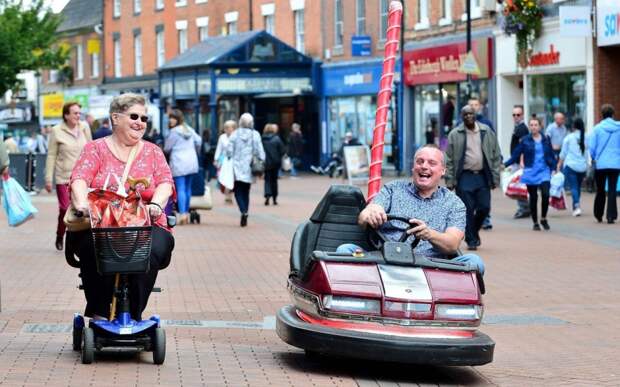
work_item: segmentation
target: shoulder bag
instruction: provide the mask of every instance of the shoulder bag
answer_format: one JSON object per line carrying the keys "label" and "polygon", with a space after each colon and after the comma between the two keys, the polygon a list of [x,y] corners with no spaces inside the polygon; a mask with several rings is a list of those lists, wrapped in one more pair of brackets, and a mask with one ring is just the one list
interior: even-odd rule
{"label": "shoulder bag", "polygon": [[253,128],[252,130],[252,140],[251,138],[252,146],[252,152],[251,171],[253,176],[262,176],[265,170],[265,165],[263,160],[256,156],[254,149],[254,134],[255,130]]}

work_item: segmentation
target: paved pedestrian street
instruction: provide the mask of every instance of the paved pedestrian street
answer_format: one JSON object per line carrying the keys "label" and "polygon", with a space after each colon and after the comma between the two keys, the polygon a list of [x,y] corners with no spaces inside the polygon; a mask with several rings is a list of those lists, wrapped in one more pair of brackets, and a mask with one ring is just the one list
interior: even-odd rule
{"label": "paved pedestrian street", "polygon": [[424,367],[335,359],[307,359],[301,351],[282,342],[275,333],[275,312],[289,301],[285,286],[287,277],[290,241],[296,226],[308,216],[330,184],[340,180],[307,175],[299,179],[281,178],[279,206],[263,206],[262,182],[252,186],[249,227],[240,229],[237,206],[224,203],[224,197],[214,190],[215,209],[202,212],[202,224],[176,227],[176,245],[171,266],[160,274],[156,284],[164,291],[152,294],[145,316],[158,313],[166,323],[167,357],[163,366],[152,365],[151,353],[97,355],[92,365],[81,365],[79,353],[72,351],[70,325],[74,312],[83,312],[84,300],[78,285],[77,270],[66,265],[63,253],[54,250],[56,197],[45,193],[32,198],[40,211],[35,219],[17,228],[8,228],[5,213],[0,214],[0,275],[1,297],[0,326],[0,385],[5,386],[410,386],[464,385],[533,386],[620,386],[620,225],[597,224],[591,214],[593,194],[583,194],[584,216],[574,219],[568,211],[550,211],[551,232],[533,232],[530,219],[512,220],[515,204],[494,191],[492,216],[494,229],[482,232],[482,246],[478,252],[487,263],[484,323],[480,329],[496,340],[494,363],[479,367]]}

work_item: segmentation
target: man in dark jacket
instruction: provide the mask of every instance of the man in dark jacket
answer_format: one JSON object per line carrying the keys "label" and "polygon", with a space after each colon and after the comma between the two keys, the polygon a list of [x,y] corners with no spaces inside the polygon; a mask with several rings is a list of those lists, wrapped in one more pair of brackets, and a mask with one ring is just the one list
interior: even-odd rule
{"label": "man in dark jacket", "polygon": [[495,133],[486,125],[476,121],[474,109],[468,105],[461,109],[462,123],[452,131],[448,137],[448,147],[446,151],[446,171],[445,180],[448,188],[454,189],[466,206],[467,219],[465,239],[469,250],[476,250],[481,243],[479,233],[483,222],[489,213],[491,196],[490,191],[499,185],[499,174],[501,162],[501,153]]}
{"label": "man in dark jacket", "polygon": [[[530,133],[524,119],[523,105],[515,105],[512,111],[512,115],[515,125],[511,139],[510,148],[510,152],[511,154],[523,138]],[[527,200],[518,199],[517,202],[518,209],[514,215],[514,219],[529,218],[530,216],[529,204]],[[518,169],[518,164],[515,164],[514,170]]]}
{"label": "man in dark jacket", "polygon": [[278,173],[281,167],[281,161],[285,152],[284,145],[278,134],[278,124],[268,123],[263,130],[262,142],[266,157],[265,162],[265,176],[264,189],[265,205],[269,205],[269,199],[272,198],[274,205],[277,205],[278,187]]}
{"label": "man in dark jacket", "polygon": [[297,169],[301,168],[302,162],[304,139],[301,130],[301,126],[297,123],[293,123],[291,126],[291,131],[289,135],[288,148],[288,155],[291,159],[292,165],[291,172],[291,176],[297,176]]}

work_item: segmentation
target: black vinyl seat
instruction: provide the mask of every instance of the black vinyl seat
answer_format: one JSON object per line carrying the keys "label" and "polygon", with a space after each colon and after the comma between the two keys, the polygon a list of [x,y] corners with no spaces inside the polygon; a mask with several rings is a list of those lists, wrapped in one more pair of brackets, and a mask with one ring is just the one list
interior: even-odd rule
{"label": "black vinyl seat", "polygon": [[316,250],[334,252],[338,246],[344,243],[353,243],[366,250],[370,249],[368,243],[366,230],[358,225],[358,216],[365,206],[365,197],[358,187],[343,185],[332,185],[317,206],[309,220],[299,225],[293,238],[290,256],[290,266],[291,274],[303,276],[303,271],[309,259],[311,253]]}

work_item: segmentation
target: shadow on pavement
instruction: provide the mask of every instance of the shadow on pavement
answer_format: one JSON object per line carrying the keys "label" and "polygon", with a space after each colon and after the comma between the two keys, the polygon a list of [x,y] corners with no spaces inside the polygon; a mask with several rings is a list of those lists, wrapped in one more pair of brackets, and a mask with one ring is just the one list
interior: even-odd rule
{"label": "shadow on pavement", "polygon": [[284,365],[296,371],[310,374],[315,373],[324,376],[342,377],[346,375],[356,380],[371,380],[395,383],[413,383],[439,385],[493,385],[485,379],[472,367],[465,367],[419,366],[403,364],[332,357],[314,354],[307,356],[301,352],[282,352],[274,354]]}

